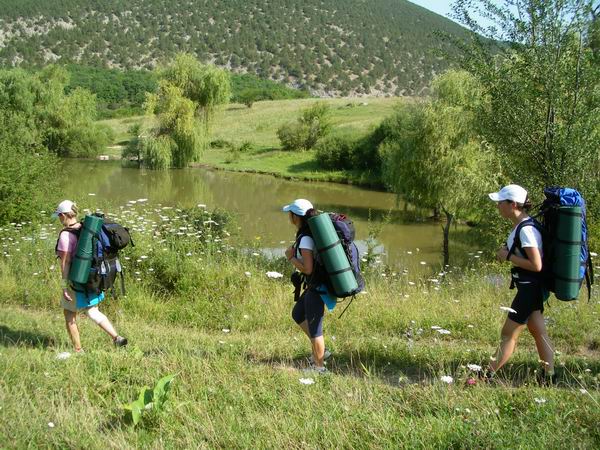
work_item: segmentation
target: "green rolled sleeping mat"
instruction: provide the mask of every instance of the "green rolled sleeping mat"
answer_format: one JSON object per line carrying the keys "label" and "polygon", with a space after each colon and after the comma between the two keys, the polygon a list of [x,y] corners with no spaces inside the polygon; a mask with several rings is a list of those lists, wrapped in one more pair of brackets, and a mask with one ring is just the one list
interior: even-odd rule
{"label": "green rolled sleeping mat", "polygon": [[103,218],[96,216],[86,215],[79,235],[75,256],[72,260],[68,278],[75,283],[86,284],[90,274],[90,270],[93,258],[94,252],[93,246],[97,244],[97,237],[101,230],[103,223]]}
{"label": "green rolled sleeping mat", "polygon": [[330,217],[328,213],[323,213],[308,220],[308,224],[313,236],[316,248],[330,279],[334,292],[337,297],[344,297],[355,291],[359,287],[351,267],[350,263]]}
{"label": "green rolled sleeping mat", "polygon": [[558,208],[556,228],[556,233],[554,241],[554,246],[553,271],[555,296],[561,300],[572,300],[577,299],[582,281],[580,275],[581,259],[582,219],[582,212],[581,207],[569,207],[563,206]]}

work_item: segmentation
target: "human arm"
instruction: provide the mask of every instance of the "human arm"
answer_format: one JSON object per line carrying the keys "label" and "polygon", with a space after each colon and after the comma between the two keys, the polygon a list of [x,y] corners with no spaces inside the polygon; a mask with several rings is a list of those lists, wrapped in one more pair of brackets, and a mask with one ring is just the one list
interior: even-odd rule
{"label": "human arm", "polygon": [[68,276],[70,268],[71,262],[71,257],[70,253],[62,251],[58,251],[58,256],[60,260],[61,274],[61,287],[63,295],[66,301],[72,302],[73,300],[69,293],[68,288]]}
{"label": "human arm", "polygon": [[502,261],[509,260],[514,266],[533,272],[540,272],[542,269],[542,258],[538,247],[525,247],[523,248],[528,258],[520,257],[513,253],[509,254],[509,249],[505,246],[497,251],[497,260]]}
{"label": "human arm", "polygon": [[301,272],[309,276],[312,272],[314,263],[313,252],[312,250],[303,248],[300,249],[300,253],[302,256],[302,261],[294,256],[295,254],[293,247],[289,247],[285,253],[287,258],[294,267]]}

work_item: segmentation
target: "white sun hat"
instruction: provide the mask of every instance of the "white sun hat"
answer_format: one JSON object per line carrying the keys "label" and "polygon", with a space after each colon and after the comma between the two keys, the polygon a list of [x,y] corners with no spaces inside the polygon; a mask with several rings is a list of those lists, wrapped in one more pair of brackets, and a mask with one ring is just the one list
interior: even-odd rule
{"label": "white sun hat", "polygon": [[308,210],[313,209],[313,206],[311,202],[305,199],[295,199],[291,204],[283,206],[283,211],[286,212],[290,211],[299,216],[304,216]]}
{"label": "white sun hat", "polygon": [[515,202],[520,204],[524,204],[527,199],[527,191],[522,187],[518,185],[512,184],[504,187],[499,191],[489,194],[490,199],[496,202],[507,200]]}
{"label": "white sun hat", "polygon": [[62,200],[64,201],[60,202],[55,211],[52,215],[52,218],[57,218],[59,214],[62,214],[72,212],[74,204],[75,203],[69,200]]}

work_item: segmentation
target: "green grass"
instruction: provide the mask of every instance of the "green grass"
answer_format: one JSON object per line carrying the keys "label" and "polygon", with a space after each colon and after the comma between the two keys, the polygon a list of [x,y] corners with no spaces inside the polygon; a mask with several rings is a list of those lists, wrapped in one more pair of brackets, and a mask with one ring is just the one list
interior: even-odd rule
{"label": "green grass", "polygon": [[[358,135],[366,133],[392,113],[395,106],[404,99],[391,98],[339,99],[307,99],[257,102],[250,108],[237,104],[231,104],[217,114],[211,133],[210,141],[222,140],[238,146],[246,142],[252,143],[252,150],[234,157],[228,149],[209,149],[201,159],[200,164],[227,170],[267,173],[288,178],[367,184],[372,184],[377,182],[358,172],[350,171],[332,171],[320,169],[314,159],[314,152],[282,152],[276,132],[281,125],[296,120],[301,110],[318,101],[327,103],[331,108],[331,120],[335,130],[345,130]],[[127,130],[135,123],[145,123],[147,127],[150,119],[141,117],[99,121],[113,128],[116,137],[113,145],[124,145],[130,138]],[[120,148],[108,148],[107,153],[112,157],[120,157]]]}
{"label": "green grass", "polygon": [[[59,278],[52,255],[56,227],[19,231],[13,226],[0,231],[3,250],[0,256],[0,447],[185,448],[598,448],[600,441],[600,306],[597,293],[590,302],[561,303],[554,300],[546,312],[550,335],[558,351],[559,385],[550,389],[536,386],[534,371],[539,368],[533,340],[525,331],[516,353],[496,383],[466,386],[467,364],[485,365],[497,345],[504,316],[498,306],[509,304],[511,296],[504,279],[498,286],[488,279],[499,268],[482,263],[450,275],[442,285],[413,274],[395,276],[379,266],[367,268],[367,294],[359,295],[341,320],[339,307],[325,318],[326,344],[333,352],[327,377],[304,374],[310,344],[289,318],[292,302],[286,261],[265,259],[258,250],[234,246],[221,226],[202,223],[210,218],[224,224],[226,215],[198,211],[160,210],[160,219],[150,207],[125,208],[119,219],[133,229],[136,246],[123,254],[127,270],[127,298],[107,300],[101,307],[131,343],[126,349],[113,350],[108,339],[89,319],[79,319],[85,354],[57,361],[58,352],[71,351],[58,304]],[[166,374],[177,374],[163,414],[146,413],[138,428],[126,424],[120,406],[135,399],[141,387],[150,386]],[[270,270],[283,272],[283,279],[270,279],[264,274]],[[440,335],[431,326],[450,329],[451,335]],[[454,377],[453,385],[439,381],[442,374]],[[314,385],[300,384],[300,378],[313,377]]]}

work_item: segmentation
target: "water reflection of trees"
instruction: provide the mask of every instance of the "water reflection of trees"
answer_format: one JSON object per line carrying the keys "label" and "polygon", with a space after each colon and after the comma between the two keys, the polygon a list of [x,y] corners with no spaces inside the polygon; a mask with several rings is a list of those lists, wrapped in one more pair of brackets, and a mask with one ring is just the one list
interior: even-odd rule
{"label": "water reflection of trees", "polygon": [[[312,182],[300,182],[280,179],[270,176],[198,169],[155,171],[122,168],[118,163],[90,161],[68,161],[67,164],[79,182],[70,186],[71,194],[86,195],[89,191],[96,194],[93,207],[105,202],[111,205],[122,205],[131,199],[148,198],[150,203],[167,205],[193,206],[199,203],[206,204],[209,209],[218,207],[233,212],[241,229],[240,234],[245,239],[252,240],[261,247],[279,247],[293,239],[294,231],[280,207],[299,197],[309,198],[319,209],[346,213],[356,223],[357,239],[366,240],[369,230],[369,210],[374,223],[378,223],[391,209],[392,221],[384,227],[378,239],[388,256],[384,259],[391,262],[406,259],[408,250],[414,251],[414,258],[433,262],[438,260],[441,247],[439,224],[431,223],[416,223],[408,219],[403,205],[397,206],[395,196],[388,193],[368,190],[346,185]],[[417,246],[420,250],[418,257],[416,250]]]}

